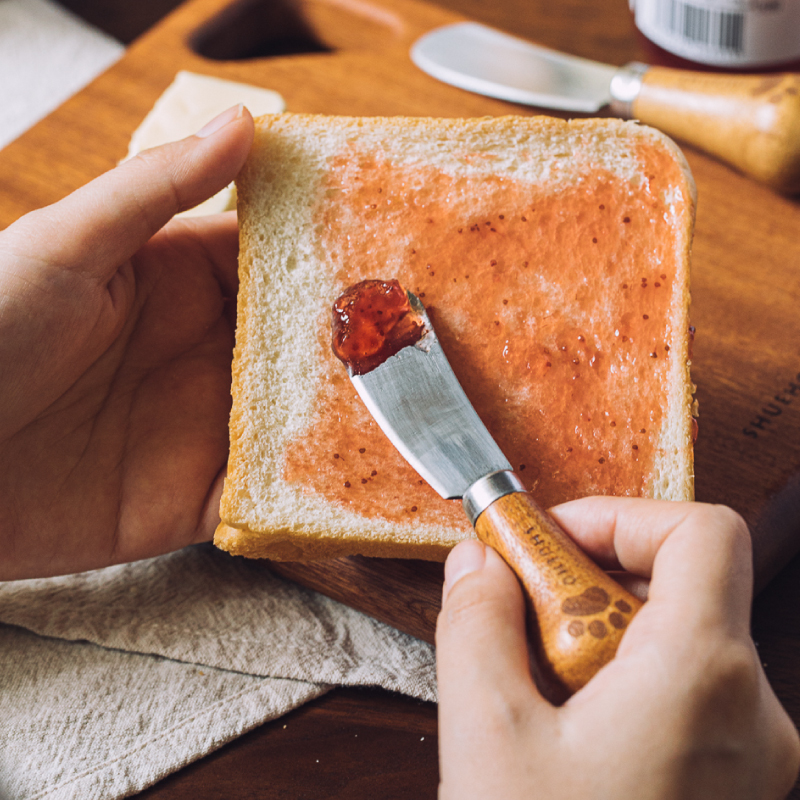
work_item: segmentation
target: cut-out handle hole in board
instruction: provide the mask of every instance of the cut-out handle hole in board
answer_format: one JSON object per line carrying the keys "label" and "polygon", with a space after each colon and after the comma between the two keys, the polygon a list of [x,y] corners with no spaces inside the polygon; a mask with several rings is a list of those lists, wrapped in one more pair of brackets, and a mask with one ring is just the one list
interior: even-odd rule
{"label": "cut-out handle hole in board", "polygon": [[215,60],[241,60],[300,54],[323,53],[346,49],[379,49],[397,38],[402,33],[402,20],[390,11],[360,0],[237,0],[201,27],[191,37],[190,46],[198,55]]}

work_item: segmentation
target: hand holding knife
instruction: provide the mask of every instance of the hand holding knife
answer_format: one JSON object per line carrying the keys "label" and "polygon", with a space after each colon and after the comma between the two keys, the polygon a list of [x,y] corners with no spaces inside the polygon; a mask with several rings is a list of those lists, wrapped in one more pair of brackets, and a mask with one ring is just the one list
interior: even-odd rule
{"label": "hand holding knife", "polygon": [[580,689],[615,653],[625,629],[642,603],[596,566],[540,507],[528,493],[469,402],[447,360],[422,303],[396,281],[371,280],[351,286],[333,305],[333,351],[346,365],[354,387],[384,433],[417,472],[445,499],[461,497],[465,513],[480,539],[495,549],[517,573],[532,607],[529,617],[538,665],[551,694],[564,696]]}

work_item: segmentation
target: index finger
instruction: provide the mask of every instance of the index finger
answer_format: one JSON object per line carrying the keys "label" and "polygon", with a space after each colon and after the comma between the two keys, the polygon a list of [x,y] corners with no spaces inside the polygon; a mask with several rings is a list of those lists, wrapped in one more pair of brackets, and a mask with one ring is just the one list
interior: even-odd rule
{"label": "index finger", "polygon": [[727,507],[696,503],[685,503],[628,498],[594,497],[571,502],[551,509],[551,513],[580,546],[599,562],[609,566],[616,564],[633,573],[651,578],[648,603],[668,606],[670,615],[695,614],[700,606],[717,622],[733,626],[737,633],[749,634],[749,614],[752,597],[752,547],[748,529],[741,517]]}

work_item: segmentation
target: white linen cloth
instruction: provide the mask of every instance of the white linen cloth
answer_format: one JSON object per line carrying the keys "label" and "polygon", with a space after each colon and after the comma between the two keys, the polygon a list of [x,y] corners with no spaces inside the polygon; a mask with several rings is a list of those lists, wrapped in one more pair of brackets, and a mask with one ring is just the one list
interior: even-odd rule
{"label": "white linen cloth", "polygon": [[323,596],[270,574],[264,564],[230,556],[208,545],[199,545],[159,558],[68,576],[0,584],[0,799],[15,800],[117,799],[134,793],[262,723],[275,718],[338,685],[379,686],[425,700],[436,701],[434,648]]}
{"label": "white linen cloth", "polygon": [[121,57],[125,48],[120,42],[79,18],[51,0],[0,0],[0,149],[6,145],[58,106]]}

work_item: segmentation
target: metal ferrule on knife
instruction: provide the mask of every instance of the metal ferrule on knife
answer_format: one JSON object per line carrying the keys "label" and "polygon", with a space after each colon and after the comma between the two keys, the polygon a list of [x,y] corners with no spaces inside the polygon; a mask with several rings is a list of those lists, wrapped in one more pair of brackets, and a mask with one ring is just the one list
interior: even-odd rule
{"label": "metal ferrule on knife", "polygon": [[625,119],[630,119],[634,117],[633,105],[641,90],[643,77],[650,67],[640,62],[630,62],[618,70],[609,83],[610,101],[610,109],[613,114]]}
{"label": "metal ferrule on knife", "polygon": [[525,487],[515,473],[509,470],[502,470],[485,475],[469,487],[462,497],[462,505],[470,523],[474,527],[479,516],[498,499],[512,493],[525,491]]}

